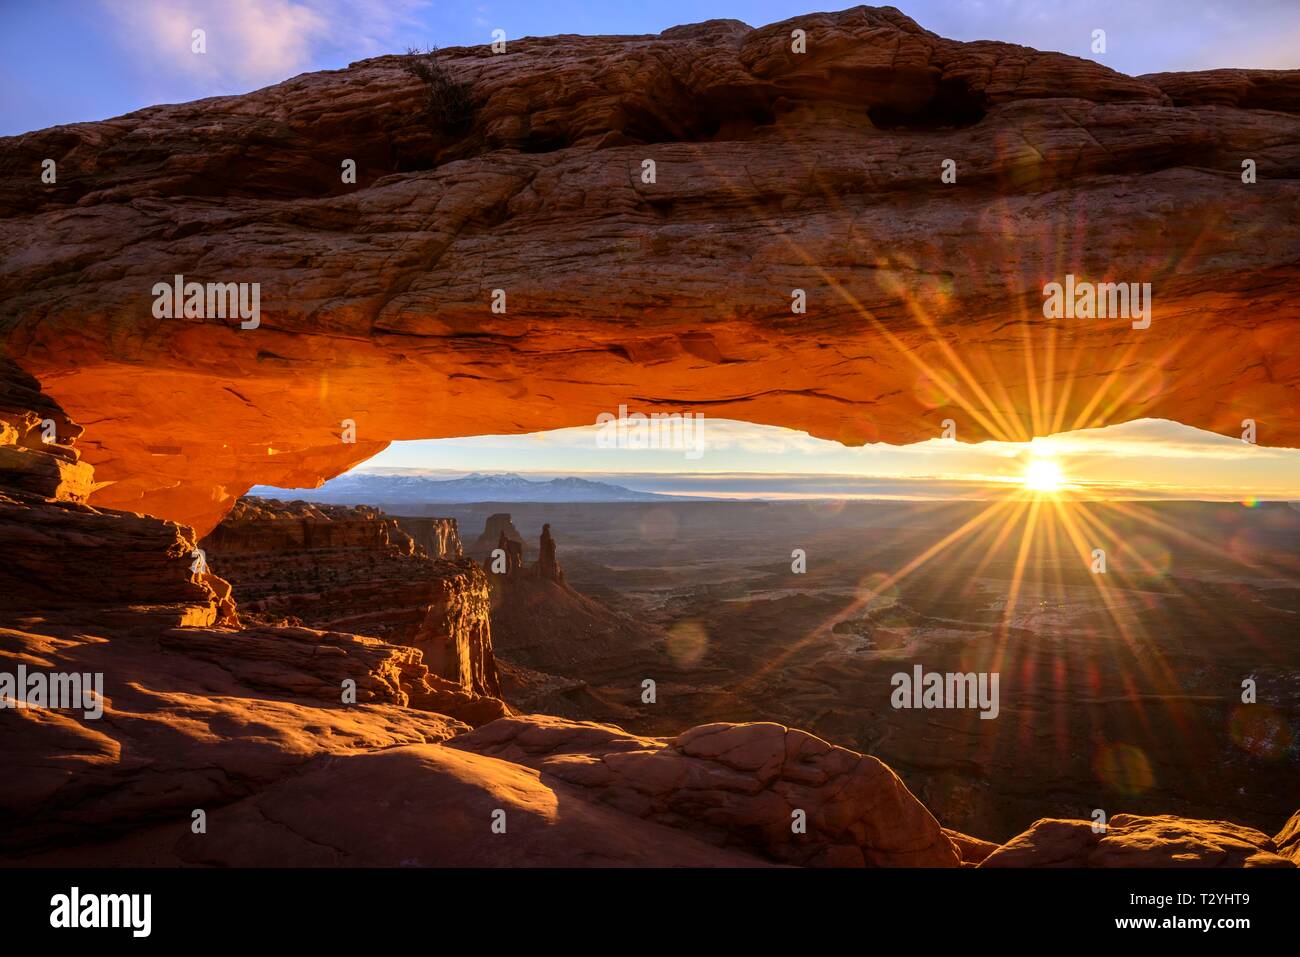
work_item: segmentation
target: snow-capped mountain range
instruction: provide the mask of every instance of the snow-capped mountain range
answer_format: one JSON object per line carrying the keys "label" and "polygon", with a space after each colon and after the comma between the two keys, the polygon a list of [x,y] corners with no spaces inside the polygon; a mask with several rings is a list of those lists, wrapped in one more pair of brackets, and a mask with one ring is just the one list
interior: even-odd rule
{"label": "snow-capped mountain range", "polygon": [[570,477],[545,480],[526,478],[516,473],[474,473],[458,478],[448,479],[415,470],[381,472],[351,472],[333,479],[316,489],[281,489],[265,486],[255,486],[249,493],[261,497],[304,499],[337,504],[515,502],[628,502],[671,500],[674,496],[632,490],[618,485]]}

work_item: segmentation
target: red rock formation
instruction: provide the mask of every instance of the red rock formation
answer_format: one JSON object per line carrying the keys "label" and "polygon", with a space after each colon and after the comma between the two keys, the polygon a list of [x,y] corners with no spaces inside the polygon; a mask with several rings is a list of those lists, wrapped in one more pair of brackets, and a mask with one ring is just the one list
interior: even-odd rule
{"label": "red rock formation", "polygon": [[[678,830],[643,821],[586,799],[583,792],[519,765],[429,743],[395,742],[386,748],[377,736],[371,748],[344,748],[307,760],[295,775],[286,775],[237,801],[211,808],[208,835],[193,835],[186,820],[143,827],[113,841],[43,850],[19,858],[22,864],[96,866],[180,864],[234,867],[296,866],[467,867],[771,867],[757,856],[713,846]],[[493,815],[505,813],[506,834],[492,834]],[[404,728],[394,727],[391,738],[414,736]]]}
{"label": "red rock formation", "polygon": [[401,530],[407,534],[433,558],[456,559],[463,557],[463,547],[459,534],[456,520],[452,518],[397,517],[396,521]]}
{"label": "red rock formation", "polygon": [[1154,84],[1167,94],[1174,105],[1181,107],[1208,106],[1225,106],[1239,109],[1266,110],[1287,113],[1300,113],[1300,70],[1261,70],[1217,69],[1188,73],[1159,73],[1143,75],[1137,79]]}
{"label": "red rock formation", "polygon": [[[84,718],[79,711],[5,710],[0,740],[0,858],[38,847],[74,846],[165,822],[179,836],[187,831],[193,808],[215,809],[294,774],[313,761],[399,745],[441,741],[468,728],[441,713],[410,709],[407,689],[419,684],[418,652],[358,636],[293,629],[166,628],[144,613],[129,621],[124,612],[92,625],[60,626],[45,622],[0,629],[0,671],[12,673],[20,663],[37,670],[104,674],[104,716],[98,720]],[[342,680],[356,681],[357,704],[342,704]],[[74,854],[64,861],[85,863]]]}
{"label": "red rock formation", "polygon": [[772,724],[710,724],[690,729],[671,740],[637,737],[610,726],[534,715],[500,720],[448,742],[452,747],[507,759],[591,792],[592,799],[639,818],[682,829],[716,845],[742,849],[777,861],[819,867],[868,866],[957,866],[962,858],[941,827],[891,770],[874,758],[831,745],[807,733]]}
{"label": "red rock formation", "polygon": [[486,519],[483,532],[474,543],[474,557],[478,558],[486,564],[490,566],[490,551],[501,546],[500,542],[503,537],[520,545],[521,562],[523,542],[522,537],[513,523],[509,513],[494,513]]}
{"label": "red rock formation", "polygon": [[943,828],[944,833],[954,845],[961,858],[961,866],[966,867],[974,867],[979,865],[994,851],[1000,846],[993,842],[975,838],[948,828]]}
{"label": "red rock formation", "polygon": [[1289,820],[1278,834],[1273,839],[1278,849],[1278,853],[1291,859],[1300,868],[1300,811],[1297,811]]}
{"label": "red rock formation", "polygon": [[[476,114],[463,136],[430,128],[421,83],[392,55],[235,97],[219,97],[0,139],[0,342],[94,435],[84,452],[104,482],[91,501],[178,520],[206,533],[252,483],[305,487],[346,470],[395,439],[518,432],[587,424],[626,401],[645,411],[685,410],[792,427],[848,443],[928,440],[952,417],[960,439],[1014,438],[1153,415],[1237,436],[1244,417],[1257,419],[1261,444],[1300,446],[1300,348],[1292,332],[1300,313],[1300,131],[1294,70],[1127,77],[1089,61],[997,42],[940,39],[894,9],[861,7],[754,28],[717,20],[649,36],[518,39],[499,57],[484,47],[442,50],[442,63],[471,88]],[[1122,320],[1044,320],[1042,287],[1067,275],[1153,284],[1154,321],[1143,331]],[[154,319],[151,287],[179,273],[196,282],[261,282],[262,322],[253,330],[226,319]],[[58,185],[37,184],[42,158],[58,161]],[[340,162],[357,160],[358,185],[340,183]],[[792,289],[807,291],[807,314],[791,313]],[[791,53],[790,31],[807,31],[807,53]],[[1257,162],[1258,182],[1242,183],[1242,160]],[[940,181],[943,160],[956,160],[957,183]],[[506,312],[491,311],[492,289],[506,292]],[[344,419],[356,423],[356,442],[341,442]],[[640,178],[646,159],[656,161],[654,182]]]}
{"label": "red rock formation", "polygon": [[522,543],[509,539],[503,530],[499,537],[497,546],[487,563],[489,574],[498,575],[504,578],[512,578],[522,573],[523,569],[523,556]]}
{"label": "red rock formation", "polygon": [[59,407],[40,391],[39,383],[24,372],[8,357],[0,353],[0,487],[27,492],[61,501],[84,502],[92,490],[93,468],[80,460],[80,452],[74,445],[83,430],[69,420]]}
{"label": "red rock formation", "polygon": [[564,575],[556,558],[556,545],[551,533],[549,523],[543,525],[539,546],[539,558],[533,569],[534,576],[560,584],[564,583]]}
{"label": "red rock formation", "polygon": [[[91,507],[78,501],[80,483],[68,483],[69,468],[94,481],[72,445],[81,431],[14,365],[0,361],[0,436],[10,461],[36,462],[1,472],[0,513],[0,672],[102,674],[101,717],[77,709],[6,707],[0,726],[0,855],[18,854],[35,847],[93,841],[164,820],[184,831],[193,808],[218,807],[268,785],[317,758],[444,739],[468,727],[445,714],[462,711],[470,721],[487,721],[503,712],[484,713],[483,699],[427,673],[419,651],[360,636],[298,628],[240,628],[225,581],[201,569],[192,530],[153,518]],[[58,424],[56,447],[31,441],[31,423],[49,418]],[[344,702],[345,681],[355,687],[355,704]],[[47,486],[33,489],[33,477],[44,475]],[[53,457],[59,464],[40,468],[41,457]]]}
{"label": "red rock formation", "polygon": [[[508,514],[496,514],[489,517],[484,534],[477,543],[480,548],[490,531],[499,530],[497,540],[493,550],[484,560],[484,565],[488,572],[501,578],[513,581],[525,575],[524,556],[524,544]],[[548,523],[543,525],[539,543],[539,558],[526,571],[526,577],[564,584],[564,575],[556,558],[556,545]],[[502,555],[504,564],[500,569],[496,554],[498,550]]]}
{"label": "red rock formation", "polygon": [[81,460],[75,444],[82,431],[55,403],[41,393],[37,382],[8,360],[0,356],[0,556],[0,621],[11,623],[25,619],[102,622],[147,617],[159,626],[238,624],[228,585],[202,567],[192,530],[169,522],[85,505],[86,494],[94,484],[93,469]]}
{"label": "red rock formation", "polygon": [[297,619],[314,627],[370,635],[420,649],[429,671],[465,691],[495,697],[501,693],[491,642],[487,578],[469,558],[452,561],[431,558],[392,518],[369,506],[335,506],[245,498],[202,543],[214,568],[234,584],[237,601],[249,612]]}
{"label": "red rock formation", "polygon": [[283,502],[279,500],[246,497],[239,500],[223,522],[202,541],[214,554],[226,555],[228,560],[264,555],[275,551],[355,550],[404,556],[417,555],[416,543],[400,528],[396,520],[374,507],[325,505],[303,501]]}
{"label": "red rock formation", "polygon": [[557,558],[555,542],[546,523],[541,534],[538,560],[525,569],[521,543],[509,540],[503,531],[498,545],[506,554],[505,571],[495,574],[490,556],[486,564],[491,592],[491,619],[495,645],[516,669],[512,686],[516,693],[545,707],[533,708],[572,717],[592,717],[574,710],[577,703],[570,695],[585,684],[565,677],[565,668],[595,659],[634,661],[663,635],[655,629],[569,587]]}
{"label": "red rock formation", "polygon": [[[805,800],[839,843],[833,848],[821,837],[807,851],[817,863],[859,862],[844,843],[862,834],[869,852],[893,859],[924,852],[888,835],[933,820],[879,762],[838,758],[811,737],[779,729],[794,750],[774,767],[764,755],[776,739],[762,727],[729,734],[708,727],[680,736],[671,755],[608,727],[579,736],[638,787],[683,770],[688,791],[660,802],[681,812],[690,804],[709,827],[704,840],[681,832],[662,810],[650,815],[607,807],[597,798],[620,793],[620,784],[595,792],[588,782],[551,785],[518,763],[430,746],[484,723],[503,714],[499,701],[466,691],[480,676],[462,674],[456,684],[429,673],[421,651],[356,634],[297,627],[209,627],[219,612],[214,573],[191,571],[192,531],[154,518],[107,511],[50,496],[71,495],[60,468],[13,470],[23,488],[0,488],[0,545],[4,545],[0,670],[12,676],[21,668],[102,676],[101,713],[45,707],[8,709],[0,726],[0,860],[28,863],[332,863],[525,864],[602,863],[742,865],[760,863],[751,846],[770,858],[793,859],[797,851],[781,848],[763,814],[784,809],[765,794]],[[391,595],[394,567],[464,569],[453,591],[487,590],[476,565],[432,560],[377,510],[248,501],[207,541],[216,559],[248,573],[249,582],[359,584],[358,563]],[[18,446],[34,416],[64,422],[67,444],[55,457],[75,465],[74,428],[14,366],[3,366],[0,393],[6,398],[3,437],[15,456],[55,456],[44,447]],[[539,737],[571,753],[576,743],[560,723],[542,718],[505,728],[488,741],[529,745]],[[863,788],[880,816],[839,823],[833,807]],[[520,839],[498,842],[489,827],[491,812],[505,808]],[[189,830],[195,809],[222,823],[202,836]],[[396,817],[358,812],[381,803],[406,809]],[[50,497],[28,490],[31,476],[44,474]],[[619,763],[646,758],[649,777]],[[428,827],[428,807],[444,807],[436,827]]]}
{"label": "red rock formation", "polygon": [[1110,818],[1105,833],[1097,833],[1090,821],[1045,819],[1036,822],[1030,829],[995,850],[982,861],[980,867],[1292,867],[1297,865],[1280,855],[1277,842],[1253,828],[1222,821],[1201,821],[1167,815],[1155,816],[1117,814]]}

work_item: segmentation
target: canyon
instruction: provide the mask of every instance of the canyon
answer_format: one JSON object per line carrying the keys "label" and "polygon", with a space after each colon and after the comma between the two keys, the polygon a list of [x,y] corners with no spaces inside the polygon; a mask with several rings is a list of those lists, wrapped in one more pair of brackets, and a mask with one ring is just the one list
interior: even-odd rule
{"label": "canyon", "polygon": [[[1243,792],[1231,822],[1178,792],[1179,756],[1149,755],[1165,783],[1098,831],[1074,785],[1091,753],[1062,762],[1059,817],[1042,815],[1039,773],[1019,765],[1028,737],[1089,741],[1089,721],[1138,726],[1147,713],[1105,707],[1131,656],[1180,654],[1197,666],[1195,694],[1159,682],[1158,728],[1173,742],[1212,718],[1223,736],[1219,686],[1247,667],[1226,632],[1189,651],[1157,634],[1143,647],[1096,646],[1096,624],[1052,633],[1055,647],[1097,665],[1086,711],[1063,720],[1048,682],[1015,704],[1027,730],[982,755],[974,713],[909,735],[878,734],[862,707],[827,706],[827,674],[871,701],[892,650],[932,639],[932,670],[1007,648],[1033,665],[1035,608],[999,631],[989,625],[987,580],[954,597],[936,580],[864,608],[832,592],[864,588],[856,567],[830,562],[821,594],[785,593],[786,541],[748,580],[648,586],[634,608],[608,602],[618,565],[556,545],[574,526],[528,520],[528,541],[505,513],[393,516],[376,508],[245,498],[252,485],[312,488],[402,439],[529,432],[591,423],[621,405],[780,424],[850,444],[924,441],[954,420],[960,440],[1012,439],[1140,417],[1165,417],[1233,436],[1252,418],[1262,445],[1299,445],[1300,71],[1241,70],[1128,77],[1086,60],[999,43],[947,41],[890,8],[861,7],[758,27],[718,20],[636,37],[552,37],[438,54],[474,99],[472,122],[453,131],[432,125],[404,56],[382,56],[253,91],[0,139],[0,669],[104,675],[103,717],[30,707],[0,714],[0,860],[9,865],[404,866],[1300,866],[1300,817],[1292,795]],[[1066,277],[1153,283],[1151,326],[1044,318],[1041,289]],[[260,288],[260,322],[153,315],[151,289],[175,275]],[[1259,586],[1247,624],[1268,635],[1293,613],[1289,582]],[[1261,745],[1214,771],[1245,790],[1277,769]],[[637,710],[646,668],[654,668],[664,708]],[[1168,595],[1140,581],[1134,621]],[[1238,586],[1212,570],[1193,583],[1228,597]],[[877,564],[895,568],[906,549],[882,539]],[[1256,660],[1285,672],[1290,660],[1266,645]],[[1288,684],[1270,713],[1287,719],[1296,707]],[[501,577],[482,564],[496,546],[509,557]],[[971,775],[976,753],[1004,792]],[[807,54],[789,51],[793,28],[807,31]],[[45,158],[57,161],[57,182],[38,182]],[[807,616],[808,634],[790,634],[789,614]],[[806,292],[807,313],[790,312],[792,290]],[[466,548],[459,535],[485,521],[485,533]],[[1239,177],[1244,158],[1259,164],[1256,183]],[[1131,772],[1127,751],[1101,767]],[[955,639],[985,629],[966,653]],[[355,185],[337,174],[355,159]]]}

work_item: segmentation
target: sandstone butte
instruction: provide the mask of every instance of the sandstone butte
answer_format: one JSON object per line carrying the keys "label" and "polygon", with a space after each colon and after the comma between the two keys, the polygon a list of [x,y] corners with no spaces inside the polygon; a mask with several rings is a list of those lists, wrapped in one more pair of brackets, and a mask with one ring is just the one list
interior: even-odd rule
{"label": "sandstone butte", "polygon": [[[1237,437],[1250,417],[1263,445],[1300,446],[1300,282],[1300,71],[1223,70],[1128,77],[1092,61],[996,42],[953,42],[926,31],[896,9],[862,7],[754,27],[717,20],[643,36],[518,39],[497,55],[486,46],[442,50],[441,62],[472,93],[473,120],[453,136],[434,127],[424,108],[425,89],[399,56],[382,56],[263,89],[0,139],[0,342],[88,432],[81,445],[99,480],[90,501],[176,520],[204,535],[253,483],[307,487],[344,471],[398,439],[524,432],[587,424],[624,402],[640,412],[681,410],[785,426],[851,444],[928,440],[951,418],[960,440],[1009,439],[1154,415]],[[1044,319],[1042,286],[1070,274],[1092,281],[1152,282],[1152,326],[1136,331],[1127,320]],[[262,319],[255,330],[228,319],[154,319],[152,286],[179,274],[194,282],[260,282]],[[57,184],[39,183],[44,158],[57,161]],[[794,288],[807,291],[807,314],[791,314]],[[792,29],[807,31],[807,53],[791,53]],[[956,161],[957,183],[940,182],[943,160]],[[356,161],[356,185],[341,182],[343,160]],[[490,311],[493,289],[506,291],[506,313]],[[340,442],[345,418],[356,422],[356,443]],[[1256,163],[1257,182],[1242,183],[1245,159]],[[643,160],[655,160],[655,182],[642,182]]]}

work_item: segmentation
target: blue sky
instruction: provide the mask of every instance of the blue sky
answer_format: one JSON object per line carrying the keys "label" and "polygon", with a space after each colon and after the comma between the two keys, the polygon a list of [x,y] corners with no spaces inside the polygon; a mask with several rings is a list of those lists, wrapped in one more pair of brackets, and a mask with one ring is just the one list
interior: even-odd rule
{"label": "blue sky", "polygon": [[[486,43],[497,27],[510,38],[561,33],[654,33],[674,25],[714,18],[735,18],[756,26],[839,5],[811,0],[621,0],[508,0],[11,0],[0,0],[0,136],[64,123],[109,118],[152,104],[247,92],[307,71],[340,68],[357,59],[428,45],[453,46]],[[1300,1],[1284,0],[917,0],[895,4],[924,27],[952,39],[999,39],[1092,58],[1127,73],[1237,66],[1300,68]],[[208,55],[199,58],[190,53],[190,31],[197,26],[207,31]],[[1094,56],[1088,49],[1094,28],[1107,31],[1107,54]]]}

